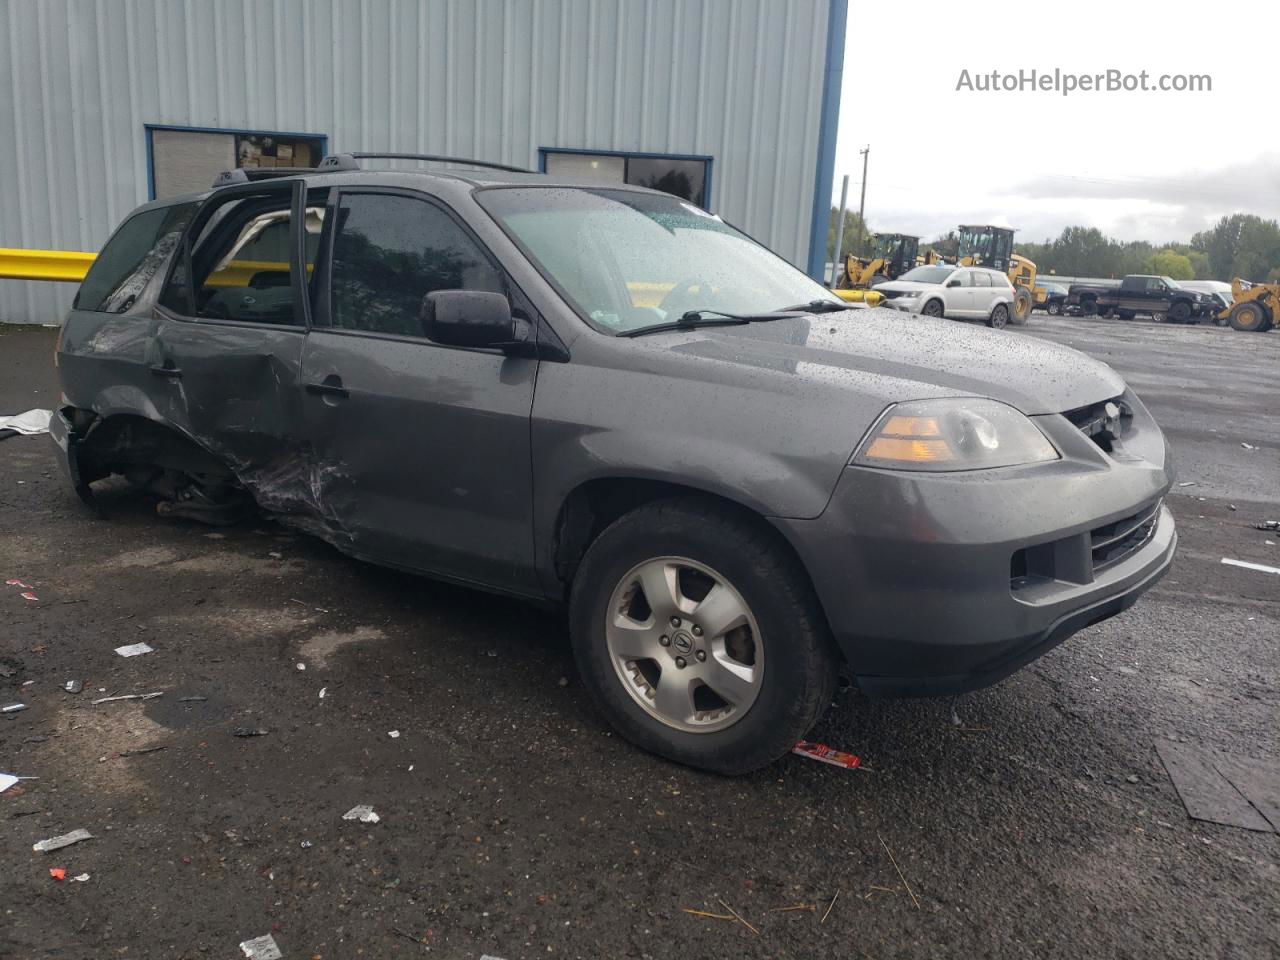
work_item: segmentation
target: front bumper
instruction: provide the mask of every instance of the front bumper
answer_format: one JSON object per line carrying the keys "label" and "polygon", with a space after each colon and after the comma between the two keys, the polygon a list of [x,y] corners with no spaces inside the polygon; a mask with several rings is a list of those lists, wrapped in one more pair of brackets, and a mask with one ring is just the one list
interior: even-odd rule
{"label": "front bumper", "polygon": [[924,302],[924,298],[911,298],[897,297],[897,298],[885,298],[880,305],[900,312],[913,313],[919,313]]}
{"label": "front bumper", "polygon": [[[1161,501],[1174,480],[1159,432],[1143,408],[1129,449],[1109,457],[1062,416],[1035,418],[1063,454],[1057,462],[996,470],[937,474],[846,468],[825,513],[815,520],[775,520],[794,545],[811,576],[835,636],[862,690],[888,696],[958,694],[1002,679],[1078,631],[1127,609],[1170,568],[1178,540],[1172,515]],[[1114,552],[1100,545],[1135,516],[1147,518],[1123,551]]]}

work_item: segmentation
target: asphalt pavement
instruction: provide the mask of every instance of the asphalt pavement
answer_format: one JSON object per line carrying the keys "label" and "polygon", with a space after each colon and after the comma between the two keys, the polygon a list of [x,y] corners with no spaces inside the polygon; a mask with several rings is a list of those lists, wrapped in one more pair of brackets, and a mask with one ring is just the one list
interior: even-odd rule
{"label": "asphalt pavement", "polygon": [[[877,701],[843,690],[814,737],[864,758],[865,770],[847,771],[793,756],[749,777],[728,779],[680,768],[637,751],[611,734],[575,678],[564,621],[554,614],[352,561],[320,542],[261,520],[222,530],[157,517],[152,504],[115,486],[103,493],[107,518],[92,516],[69,491],[47,437],[0,440],[0,576],[31,587],[0,586],[0,705],[25,701],[28,710],[0,716],[0,770],[32,777],[0,794],[0,958],[239,958],[239,942],[271,933],[286,958],[590,958],[1275,957],[1280,949],[1280,837],[1189,820],[1152,746],[1162,738],[1274,761],[1280,754],[1280,576],[1222,565],[1223,557],[1280,567],[1280,538],[1252,526],[1280,516],[1280,334],[1037,316],[1023,332],[1069,344],[1113,364],[1139,392],[1169,435],[1181,478],[1169,501],[1181,528],[1175,570],[1129,612],[1087,630],[996,687],[952,700]],[[0,414],[57,405],[52,330],[0,327]],[[94,837],[54,852],[32,852],[33,843],[83,827]],[[343,820],[355,804],[371,804],[379,823]],[[123,659],[113,648],[142,641],[154,652]],[[102,697],[155,692],[158,698],[91,703]]]}

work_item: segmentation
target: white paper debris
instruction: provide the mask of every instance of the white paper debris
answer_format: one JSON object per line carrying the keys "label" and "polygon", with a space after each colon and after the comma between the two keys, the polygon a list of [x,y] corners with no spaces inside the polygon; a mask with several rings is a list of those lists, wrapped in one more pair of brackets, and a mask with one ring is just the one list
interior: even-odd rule
{"label": "white paper debris", "polygon": [[18,702],[6,705],[4,707],[0,707],[0,712],[5,713],[13,713],[20,712],[27,709],[27,704]]}
{"label": "white paper debris", "polygon": [[115,652],[122,657],[131,657],[148,653],[153,652],[153,648],[146,643],[140,642],[115,648]]}
{"label": "white paper debris", "polygon": [[401,734],[399,730],[393,730],[388,732],[388,736],[393,739],[399,738]]}
{"label": "white paper debris", "polygon": [[19,777],[6,773],[0,773],[0,794],[6,790],[19,782]]}
{"label": "white paper debris", "polygon": [[306,664],[303,662],[298,662],[296,665],[296,669],[299,671],[306,671]]}
{"label": "white paper debris", "polygon": [[81,874],[71,878],[71,882],[86,882],[90,880],[90,874],[86,873]]}
{"label": "white paper debris", "polygon": [[319,693],[319,699],[323,700],[326,697],[327,687],[322,687]]}
{"label": "white paper debris", "polygon": [[376,823],[380,821],[380,817],[373,809],[371,805],[357,805],[343,815],[343,820],[357,820],[367,823]]}
{"label": "white paper debris", "polygon": [[34,435],[47,433],[52,415],[52,411],[43,409],[33,409],[20,414],[8,416],[0,416],[0,430],[11,430],[22,435]]}
{"label": "white paper debris", "polygon": [[1222,564],[1268,573],[1280,575],[1280,568],[1244,561],[1228,558],[1222,558]]}
{"label": "white paper debris", "polygon": [[283,955],[270,933],[263,936],[242,942],[238,945],[248,960],[282,960]]}
{"label": "white paper debris", "polygon": [[91,839],[93,835],[84,829],[77,829],[67,834],[40,841],[33,845],[33,852],[46,852],[62,848],[84,840]]}

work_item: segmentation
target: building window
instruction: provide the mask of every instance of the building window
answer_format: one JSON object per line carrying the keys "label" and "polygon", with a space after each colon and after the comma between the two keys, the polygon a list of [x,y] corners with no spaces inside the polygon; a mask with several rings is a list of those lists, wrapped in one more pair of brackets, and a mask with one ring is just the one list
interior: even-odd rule
{"label": "building window", "polygon": [[543,149],[541,153],[543,168],[548,174],[612,184],[623,183],[660,190],[690,201],[703,208],[707,208],[711,158],[654,154],[596,153],[586,151]]}
{"label": "building window", "polygon": [[316,166],[326,151],[327,137],[320,135],[148,126],[147,131],[151,173],[152,197],[159,198],[206,191],[220,172],[237,167],[256,168],[262,167],[309,168]]}

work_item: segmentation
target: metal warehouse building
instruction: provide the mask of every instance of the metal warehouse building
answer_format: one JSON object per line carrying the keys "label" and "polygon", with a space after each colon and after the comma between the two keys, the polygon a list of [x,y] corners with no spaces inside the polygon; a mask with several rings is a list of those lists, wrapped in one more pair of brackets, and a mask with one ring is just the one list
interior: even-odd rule
{"label": "metal warehouse building", "polygon": [[[0,152],[5,184],[0,205],[0,247],[96,251],[131,208],[152,197],[206,190],[217,172],[233,166],[308,166],[327,153],[361,151],[443,154],[653,186],[686,196],[736,225],[818,277],[825,257],[847,0],[0,0]],[[75,285],[0,279],[0,322],[58,322],[68,308]]]}

